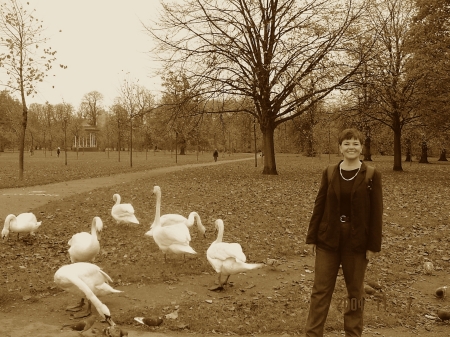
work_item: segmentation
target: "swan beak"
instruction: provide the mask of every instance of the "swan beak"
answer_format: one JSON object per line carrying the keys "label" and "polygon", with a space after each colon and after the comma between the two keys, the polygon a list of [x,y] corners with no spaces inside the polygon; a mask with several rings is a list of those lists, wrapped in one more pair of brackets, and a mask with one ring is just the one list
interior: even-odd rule
{"label": "swan beak", "polygon": [[111,316],[109,316],[105,315],[105,319],[108,324],[113,327],[116,325],[112,320]]}

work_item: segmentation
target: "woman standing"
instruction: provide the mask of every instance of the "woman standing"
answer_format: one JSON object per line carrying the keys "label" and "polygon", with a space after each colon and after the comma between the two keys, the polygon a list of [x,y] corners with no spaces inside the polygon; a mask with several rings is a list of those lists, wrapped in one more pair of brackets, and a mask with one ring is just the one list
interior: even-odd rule
{"label": "woman standing", "polygon": [[367,166],[359,160],[362,150],[363,136],[357,129],[345,129],[339,136],[339,148],[344,158],[339,164],[323,170],[321,183],[315,203],[307,234],[306,241],[315,256],[315,275],[311,298],[309,313],[305,329],[306,335],[310,337],[323,336],[323,331],[337,277],[339,266],[342,266],[348,297],[344,310],[344,324],[345,336],[361,336],[363,328],[364,288],[363,284],[366,267],[371,258],[381,249],[383,202],[382,195],[381,173],[374,169],[372,177],[367,176]]}

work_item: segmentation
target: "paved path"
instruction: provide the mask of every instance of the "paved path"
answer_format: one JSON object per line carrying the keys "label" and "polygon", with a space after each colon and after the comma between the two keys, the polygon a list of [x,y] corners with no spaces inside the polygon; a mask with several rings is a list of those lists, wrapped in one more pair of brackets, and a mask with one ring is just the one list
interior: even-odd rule
{"label": "paved path", "polygon": [[181,165],[128,173],[123,173],[109,176],[68,181],[51,184],[37,186],[5,189],[0,189],[0,219],[4,219],[9,214],[17,214],[30,211],[51,201],[57,199],[61,199],[75,194],[87,192],[97,188],[111,186],[144,178],[191,168],[210,166],[254,159],[253,157],[228,160],[224,160],[216,162],[193,164]]}

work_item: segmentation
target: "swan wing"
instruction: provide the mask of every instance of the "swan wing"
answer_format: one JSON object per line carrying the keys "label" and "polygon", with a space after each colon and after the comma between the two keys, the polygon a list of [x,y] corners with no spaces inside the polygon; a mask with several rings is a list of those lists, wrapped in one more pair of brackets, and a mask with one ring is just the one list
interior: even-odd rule
{"label": "swan wing", "polygon": [[10,230],[17,233],[32,232],[34,232],[41,224],[41,222],[37,222],[36,216],[32,213],[22,213],[17,216],[15,221],[11,221],[10,224]]}
{"label": "swan wing", "polygon": [[231,275],[256,269],[262,268],[265,265],[261,263],[255,264],[257,263],[247,263],[230,258],[226,260],[225,260],[222,265],[221,267],[221,271],[223,275]]}
{"label": "swan wing", "polygon": [[170,226],[155,228],[153,230],[153,236],[156,242],[157,241],[163,242],[167,245],[174,244],[179,243],[177,244],[183,243],[187,244],[191,241],[191,237],[188,228],[183,224],[176,224]]}
{"label": "swan wing", "polygon": [[221,268],[223,263],[223,259],[216,257],[220,255],[216,253],[216,247],[214,247],[218,244],[215,242],[213,242],[210,246],[207,251],[207,259],[210,264],[217,273],[219,273],[221,272]]}
{"label": "swan wing", "polygon": [[241,244],[235,243],[231,243],[217,242],[210,246],[210,249],[208,249],[208,256],[213,259],[218,259],[224,261],[227,259],[232,258],[239,261],[244,262],[246,261],[246,257],[242,250]]}
{"label": "swan wing", "polygon": [[179,214],[165,214],[161,216],[160,219],[161,226],[170,226],[175,224],[184,223],[186,226],[187,219],[183,216]]}
{"label": "swan wing", "polygon": [[114,205],[112,209],[111,214],[116,221],[121,222],[130,222],[134,223],[139,224],[139,222],[135,216],[134,213],[134,209],[132,205],[130,204],[116,204],[118,205]]}

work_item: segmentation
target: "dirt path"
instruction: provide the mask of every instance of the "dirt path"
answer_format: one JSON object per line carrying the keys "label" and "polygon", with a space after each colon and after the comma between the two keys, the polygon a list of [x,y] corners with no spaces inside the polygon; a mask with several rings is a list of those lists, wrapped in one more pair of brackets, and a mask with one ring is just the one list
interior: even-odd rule
{"label": "dirt path", "polygon": [[98,188],[116,185],[136,180],[140,178],[149,177],[191,168],[217,165],[254,159],[254,157],[230,160],[224,160],[216,162],[175,166],[136,172],[119,174],[110,176],[69,181],[45,185],[20,188],[4,189],[0,189],[0,218],[3,219],[9,214],[16,214],[30,211],[51,201],[57,199],[61,199],[75,194],[87,192]]}

